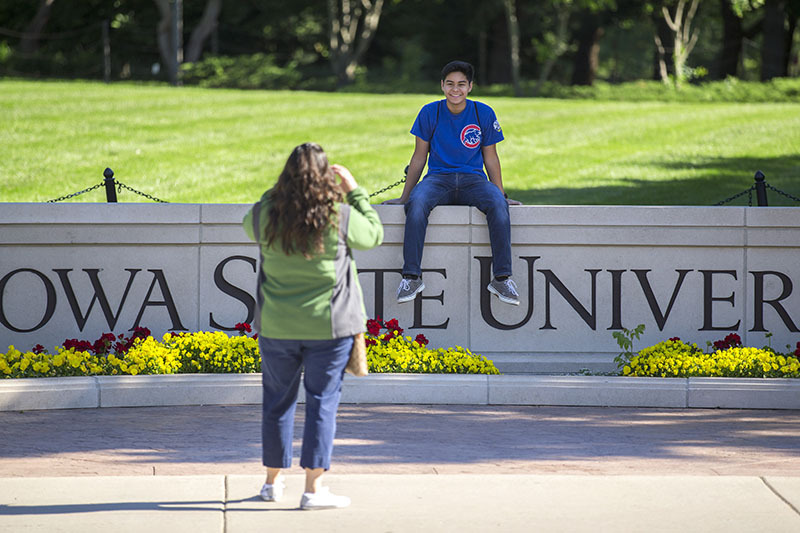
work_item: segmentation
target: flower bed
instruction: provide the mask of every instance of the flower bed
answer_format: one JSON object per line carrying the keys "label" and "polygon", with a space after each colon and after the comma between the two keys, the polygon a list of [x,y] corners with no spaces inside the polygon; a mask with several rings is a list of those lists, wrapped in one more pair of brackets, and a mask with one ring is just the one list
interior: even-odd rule
{"label": "flower bed", "polygon": [[[24,353],[11,345],[6,353],[0,353],[0,377],[11,378],[196,373],[256,373],[261,371],[257,335],[249,336],[250,328],[249,324],[237,324],[239,335],[229,336],[223,332],[166,333],[160,341],[153,338],[147,328],[139,328],[128,337],[106,333],[93,343],[69,338],[51,354],[40,345]],[[414,340],[404,336],[396,320],[384,321],[370,321],[370,331],[367,335],[367,356],[369,371],[375,373],[433,373],[500,374],[492,362],[461,347],[432,349],[427,348],[428,341],[421,334]]]}
{"label": "flower bed", "polygon": [[622,374],[626,376],[657,377],[738,377],[761,378],[800,378],[800,342],[797,343],[797,349],[792,353],[780,354],[769,347],[755,348],[742,346],[740,336],[731,333],[726,338],[713,343],[714,351],[706,353],[693,344],[686,343],[677,338],[673,338],[642,350],[636,355],[623,362]]}

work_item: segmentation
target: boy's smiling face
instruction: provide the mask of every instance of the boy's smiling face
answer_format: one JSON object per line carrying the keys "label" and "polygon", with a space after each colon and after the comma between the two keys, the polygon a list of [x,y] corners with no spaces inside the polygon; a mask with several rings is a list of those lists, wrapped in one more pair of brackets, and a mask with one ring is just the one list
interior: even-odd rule
{"label": "boy's smiling face", "polygon": [[448,103],[448,107],[458,109],[462,108],[465,104],[467,96],[472,89],[472,82],[469,82],[465,74],[459,71],[453,71],[447,75],[441,83],[442,89]]}

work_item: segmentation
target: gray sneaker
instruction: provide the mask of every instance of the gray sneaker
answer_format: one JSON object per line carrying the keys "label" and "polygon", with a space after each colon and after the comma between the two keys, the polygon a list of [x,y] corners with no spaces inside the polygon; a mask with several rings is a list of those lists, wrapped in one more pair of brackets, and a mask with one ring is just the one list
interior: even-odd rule
{"label": "gray sneaker", "polygon": [[513,305],[520,305],[519,296],[517,291],[515,282],[510,278],[505,279],[504,281],[500,281],[495,278],[493,278],[487,288],[489,292],[496,295],[502,302]]}
{"label": "gray sneaker", "polygon": [[416,279],[403,278],[401,281],[397,291],[397,302],[402,303],[414,300],[417,294],[426,289],[421,276]]}

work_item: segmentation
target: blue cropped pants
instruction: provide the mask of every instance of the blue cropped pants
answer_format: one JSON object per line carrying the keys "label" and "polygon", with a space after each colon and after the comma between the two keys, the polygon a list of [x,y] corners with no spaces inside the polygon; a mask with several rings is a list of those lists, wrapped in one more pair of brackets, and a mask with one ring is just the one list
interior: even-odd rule
{"label": "blue cropped pants", "polygon": [[259,346],[261,354],[263,394],[262,440],[263,465],[272,468],[289,468],[292,463],[292,445],[294,430],[294,418],[300,382],[302,378],[306,394],[306,412],[300,463],[300,467],[312,469],[318,468],[329,469],[336,427],[336,417],[341,394],[343,376],[353,344],[353,336],[329,340],[287,340],[259,337]]}

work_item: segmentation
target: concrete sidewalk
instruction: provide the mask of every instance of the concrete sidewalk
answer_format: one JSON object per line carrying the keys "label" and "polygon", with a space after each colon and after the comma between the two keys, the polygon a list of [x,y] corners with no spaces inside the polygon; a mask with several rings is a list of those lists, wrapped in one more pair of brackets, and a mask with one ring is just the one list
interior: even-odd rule
{"label": "concrete sidewalk", "polygon": [[350,495],[354,502],[347,510],[302,511],[297,508],[303,484],[302,475],[289,475],[285,502],[264,503],[257,495],[263,476],[174,476],[23,478],[2,479],[0,489],[0,531],[137,532],[141,531],[238,533],[256,531],[287,531],[296,532],[417,531],[456,532],[474,531],[601,532],[795,532],[800,530],[800,477],[619,476],[491,475],[363,475],[329,476],[328,481],[333,490]]}
{"label": "concrete sidewalk", "polygon": [[[261,461],[260,406],[215,406],[85,409],[0,413],[0,531],[148,531],[237,532],[270,529],[289,531],[484,531],[800,531],[800,411],[501,406],[343,405],[340,409],[332,469],[325,479],[333,491],[351,496],[354,505],[345,510],[306,512],[297,510],[303,483],[298,465],[289,470],[285,501],[265,503],[256,496],[263,480]],[[297,409],[295,440],[297,458],[303,422],[303,407]]]}

